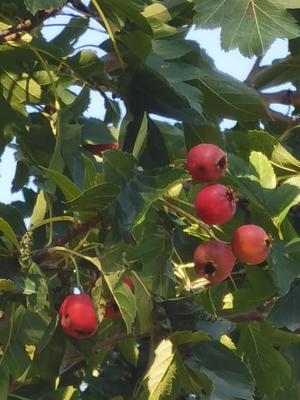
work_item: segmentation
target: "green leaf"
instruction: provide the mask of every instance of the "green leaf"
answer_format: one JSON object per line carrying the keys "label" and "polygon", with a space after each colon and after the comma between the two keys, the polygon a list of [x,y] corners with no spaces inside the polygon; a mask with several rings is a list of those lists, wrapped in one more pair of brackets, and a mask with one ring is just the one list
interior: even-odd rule
{"label": "green leaf", "polygon": [[249,283],[238,289],[230,293],[226,294],[223,300],[223,310],[237,314],[242,313],[253,310],[260,306],[267,300],[271,298],[276,293],[276,289],[273,282],[272,277],[269,271],[258,268],[254,268],[250,266],[246,268],[247,276]]}
{"label": "green leaf", "polygon": [[47,201],[45,193],[42,189],[38,194],[36,198],[35,204],[33,209],[31,218],[30,223],[31,227],[37,225],[43,221],[45,217],[47,210]]}
{"label": "green leaf", "polygon": [[176,364],[178,372],[177,376],[180,383],[182,387],[186,394],[190,394],[191,391],[194,395],[203,396],[203,392],[207,393],[212,393],[213,387],[213,383],[207,375],[203,373],[198,370],[196,371],[189,368],[185,362],[185,358],[182,354],[181,357],[177,355],[176,360]]}
{"label": "green leaf", "polygon": [[109,183],[103,183],[93,187],[83,192],[78,196],[71,200],[66,202],[67,206],[74,210],[82,212],[83,211],[89,211],[94,212],[103,210],[110,206],[117,198],[120,192],[120,187]]}
{"label": "green leaf", "polygon": [[257,171],[254,165],[250,164],[239,158],[233,154],[229,153],[228,155],[229,165],[229,172],[228,177],[233,184],[238,188],[239,192],[243,193],[246,197],[263,210],[265,210],[268,199],[268,194],[275,195],[275,190],[268,191],[262,187],[260,182],[259,171]]}
{"label": "green leaf", "polygon": [[6,279],[1,278],[0,281],[0,292],[6,292],[15,291],[16,287],[16,285],[12,280]]}
{"label": "green leaf", "polygon": [[203,108],[213,115],[220,116],[228,115],[233,119],[235,119],[248,121],[257,120],[261,118],[269,119],[265,106],[260,98],[258,93],[247,85],[228,75],[214,70],[201,70],[201,73],[199,73],[200,87],[203,94]]}
{"label": "green leaf", "polygon": [[[203,105],[212,115],[229,115],[237,119],[250,121],[251,120],[256,120],[262,117],[268,118],[265,107],[256,91],[250,88],[236,79],[211,68],[202,69],[186,63],[166,61],[151,53],[146,62],[147,67],[166,82],[175,92],[177,96],[185,97],[189,104],[197,113],[202,114],[202,108],[201,104],[203,100]],[[198,84],[190,83],[196,80]]]}
{"label": "green leaf", "polygon": [[81,192],[80,190],[68,177],[57,171],[45,168],[42,168],[42,169],[48,178],[59,187],[62,192],[67,200],[71,200],[79,196],[80,196]]}
{"label": "green leaf", "polygon": [[139,225],[134,229],[133,234],[137,244],[128,253],[128,257],[131,262],[137,262],[143,265],[142,271],[139,273],[139,277],[147,289],[152,293],[165,297],[169,292],[172,286],[170,279],[173,275],[171,268],[172,242],[170,236],[161,222],[159,213],[153,209],[150,209],[144,222]]}
{"label": "green leaf", "polygon": [[138,273],[133,272],[130,276],[133,281],[134,285],[136,299],[139,299],[136,303],[137,311],[137,323],[138,331],[142,333],[148,332],[152,329],[153,325],[152,310],[153,312],[153,302],[151,294],[148,289],[143,282]]}
{"label": "green leaf", "polygon": [[[58,51],[62,51],[66,54],[73,53],[74,47],[77,43],[81,35],[85,33],[88,27],[89,22],[88,18],[78,18],[74,17],[69,20],[65,25],[63,30],[56,36],[50,41],[51,45],[46,47],[51,47],[59,49]],[[73,61],[73,57],[63,61],[73,67],[73,72],[75,69],[78,74],[78,69],[82,66],[79,60],[82,58],[78,55],[78,57],[74,56],[75,59],[78,60],[78,63],[74,62],[72,65],[68,63]],[[99,68],[99,64],[94,66]]]}
{"label": "green leaf", "polygon": [[32,294],[28,297],[27,302],[31,309],[38,312],[44,309],[48,304],[48,298],[49,294],[48,291],[48,287],[45,275],[43,274],[38,265],[32,262],[26,273],[26,280],[32,282],[33,286]]}
{"label": "green leaf", "polygon": [[118,348],[126,360],[128,362],[135,367],[137,367],[139,352],[137,344],[135,339],[129,339],[119,344]]}
{"label": "green leaf", "polygon": [[280,295],[284,295],[288,292],[293,281],[300,276],[299,261],[299,257],[293,257],[293,252],[296,246],[296,251],[299,251],[300,247],[300,243],[298,239],[291,242],[287,243],[283,241],[273,240],[271,253],[269,257],[268,262],[271,268],[270,269],[271,275],[275,285]]}
{"label": "green leaf", "polygon": [[106,252],[100,259],[101,263],[101,269],[103,273],[104,278],[109,288],[114,300],[118,306],[127,328],[127,332],[132,332],[132,326],[136,316],[137,307],[136,302],[135,296],[129,288],[123,281],[124,273],[124,268],[122,260],[123,255],[123,251],[122,247],[118,247]]}
{"label": "green leaf", "polygon": [[270,87],[279,85],[288,82],[299,80],[300,76],[300,56],[290,56],[282,61],[271,64],[273,65],[268,66],[256,75],[254,80],[254,84],[257,89],[264,89]]}
{"label": "green leaf", "polygon": [[[251,322],[252,323],[242,325],[240,328],[240,339],[238,347],[239,354],[243,355],[244,360],[249,364],[253,375],[260,393],[272,399],[280,388],[287,389],[292,383],[292,372],[291,367],[286,358],[277,350],[272,346],[275,345],[279,346],[282,339],[276,335],[276,329],[271,330],[265,323]],[[284,342],[291,339],[293,335],[288,333],[289,339],[283,338]],[[273,339],[271,333],[275,336]]]}
{"label": "green leaf", "polygon": [[286,328],[293,332],[294,332],[300,329],[300,321],[299,310],[298,305],[300,301],[300,286],[297,285],[286,295],[278,300],[273,307],[268,317],[269,320],[276,326],[280,328]]}
{"label": "green leaf", "polygon": [[121,217],[124,221],[127,227],[137,226],[143,222],[147,213],[152,205],[157,200],[172,187],[181,182],[183,182],[186,176],[184,169],[171,167],[165,167],[156,169],[141,171],[137,170],[120,196],[119,205],[121,212]]}
{"label": "green leaf", "polygon": [[254,152],[251,152],[249,160],[256,170],[258,177],[260,185],[264,188],[272,189],[276,188],[276,176],[274,172],[273,168],[270,162],[265,155],[259,152],[258,152],[252,151]]}
{"label": "green leaf", "polygon": [[156,75],[160,79],[162,79],[164,83],[168,85],[168,87],[174,91],[175,95],[184,101],[195,111],[202,117],[202,108],[201,104],[202,96],[201,91],[197,88],[183,81],[195,80],[199,74],[199,70],[191,65],[177,62],[177,63],[168,62],[151,52],[146,61],[146,65],[150,71]]}
{"label": "green leaf", "polygon": [[[171,340],[165,339],[160,342],[155,351],[155,357],[151,365],[149,370],[146,374],[144,380],[144,385],[146,386],[148,393],[148,400],[158,400],[168,398],[175,398],[176,390],[174,392],[177,375],[176,360],[175,362],[176,353]],[[175,397],[171,397],[172,394]]]}
{"label": "green leaf", "polygon": [[21,113],[9,104],[3,96],[0,90],[0,105],[2,112],[1,111],[0,128],[0,155],[4,150],[5,146],[9,143],[11,139],[15,134],[15,132],[23,129],[26,121],[26,117]]}
{"label": "green leaf", "polygon": [[119,151],[105,151],[103,155],[103,161],[104,177],[105,181],[109,182],[120,187],[121,188],[125,188],[131,177],[133,173],[133,171],[136,161],[133,156],[127,153]]}
{"label": "green leaf", "polygon": [[0,51],[0,56],[1,60],[0,65],[0,82],[2,90],[2,94],[11,107],[25,115],[26,115],[24,107],[25,103],[34,104],[38,104],[41,102],[42,92],[41,86],[26,72],[16,63],[14,58],[19,59],[19,57],[24,56],[28,57],[28,63],[32,62],[32,54],[27,50],[25,54],[22,54],[22,49],[18,55],[18,52],[11,49],[6,45],[2,45]]}
{"label": "green leaf", "polygon": [[276,138],[269,133],[262,131],[247,131],[243,132],[239,131],[232,131],[225,134],[226,146],[230,152],[231,151],[248,161],[251,152],[255,151],[263,153],[272,163],[274,169],[277,176],[291,176],[299,174],[300,170],[300,162],[280,144]]}
{"label": "green leaf", "polygon": [[143,271],[139,274],[147,288],[152,292],[158,295],[165,296],[167,295],[169,289],[170,283],[168,275],[171,269],[171,261],[172,247],[171,240],[163,235],[154,232],[152,237],[145,237],[131,254],[132,260],[143,263]]}
{"label": "green leaf", "polygon": [[55,137],[52,130],[51,125],[49,121],[45,116],[40,113],[30,113],[30,120],[29,131],[26,131],[23,126],[22,131],[18,134],[17,141],[22,147],[22,152],[33,162],[38,166],[48,167],[55,147]]}
{"label": "green leaf", "polygon": [[7,204],[1,203],[0,204],[0,216],[8,223],[15,233],[16,235],[21,236],[25,233],[26,229],[23,219],[21,214],[17,208]]}
{"label": "green leaf", "polygon": [[175,343],[178,346],[189,344],[197,344],[197,343],[205,341],[210,340],[209,336],[204,333],[200,331],[196,332],[188,331],[178,331],[171,335],[170,338],[174,344]]}
{"label": "green leaf", "polygon": [[193,331],[202,331],[214,339],[218,340],[221,336],[226,335],[231,332],[234,327],[232,323],[224,319],[214,317],[203,309],[202,307],[186,298],[181,298],[174,300],[168,300],[158,303],[163,308],[168,322],[168,327],[171,323],[171,327],[173,331],[184,331],[188,330]]}
{"label": "green leaf", "polygon": [[239,399],[252,400],[254,393],[254,382],[246,366],[236,354],[218,342],[205,341],[191,348],[191,355],[186,362],[189,368],[196,371],[200,371],[208,376],[214,385],[212,394],[212,398],[228,400],[234,400]]}
{"label": "green leaf", "polygon": [[10,376],[9,371],[1,366],[0,369],[0,398],[3,400],[7,400],[9,392],[10,386]]}
{"label": "green leaf", "polygon": [[86,118],[80,117],[78,120],[82,128],[82,140],[90,144],[110,144],[117,140],[113,135],[111,131],[104,122],[99,119],[93,118]]}
{"label": "green leaf", "polygon": [[132,153],[132,154],[135,159],[139,159],[142,154],[145,147],[148,134],[148,129],[147,114],[145,113],[139,130],[137,136]]}
{"label": "green leaf", "polygon": [[[32,371],[33,376],[37,376],[41,379],[48,381],[50,381],[53,376],[58,376],[62,361],[66,348],[66,343],[64,338],[63,333],[60,329],[55,329],[54,332],[49,330],[49,326],[53,331],[53,326],[56,327],[56,320],[54,324],[50,324],[45,332],[48,337],[44,336],[37,347],[36,354],[34,358],[32,367]],[[41,347],[44,338],[48,341],[45,346]]]}
{"label": "green leaf", "polygon": [[156,120],[152,120],[157,127],[161,133],[166,146],[168,151],[169,158],[171,162],[175,160],[182,159],[186,157],[187,152],[185,144],[185,139],[183,130],[181,126],[177,125],[172,125],[166,122]]}
{"label": "green leaf", "polygon": [[269,194],[268,199],[266,206],[271,214],[274,221],[277,226],[280,226],[283,221],[287,215],[290,209],[295,205],[299,203],[300,199],[300,177],[292,177],[279,186],[275,192]]}
{"label": "green leaf", "polygon": [[97,172],[96,170],[95,163],[88,157],[83,154],[82,156],[81,156],[84,163],[84,189],[88,189],[94,186],[95,186],[96,180],[96,176]]}
{"label": "green leaf", "polygon": [[11,329],[11,333],[8,338],[7,347],[2,364],[7,367],[14,379],[22,378],[21,377],[29,366],[31,361],[27,352],[26,351],[26,345],[36,346],[39,341],[42,337],[48,323],[47,318],[43,317],[37,313],[26,310],[23,306],[19,305],[15,310],[13,308],[10,318],[9,329]]}
{"label": "green leaf", "polygon": [[194,22],[198,27],[212,29],[221,26],[221,40],[222,48],[227,51],[238,48],[243,55],[247,57],[263,54],[266,52],[274,40],[278,38],[294,38],[299,36],[299,29],[294,18],[286,10],[290,5],[290,1],[255,0],[251,1],[247,0],[195,0],[195,11]]}
{"label": "green leaf", "polygon": [[151,34],[151,30],[147,20],[142,13],[145,6],[144,2],[137,0],[129,0],[125,3],[118,0],[101,0],[101,2],[98,0],[97,1],[104,9],[106,15],[119,25],[122,20],[123,23],[127,20],[136,25],[142,30]]}
{"label": "green leaf", "polygon": [[24,0],[25,5],[30,12],[34,15],[35,15],[37,11],[42,10],[46,10],[52,8],[61,8],[65,2],[65,0]]}
{"label": "green leaf", "polygon": [[2,218],[0,218],[0,231],[3,232],[6,237],[14,244],[17,249],[19,248],[19,242],[16,235],[14,231],[8,222],[7,222]]}
{"label": "green leaf", "polygon": [[104,62],[97,55],[96,51],[87,50],[82,51],[78,52],[73,56],[68,58],[67,63],[74,71],[78,77],[88,82],[99,83],[103,80],[104,72]]}

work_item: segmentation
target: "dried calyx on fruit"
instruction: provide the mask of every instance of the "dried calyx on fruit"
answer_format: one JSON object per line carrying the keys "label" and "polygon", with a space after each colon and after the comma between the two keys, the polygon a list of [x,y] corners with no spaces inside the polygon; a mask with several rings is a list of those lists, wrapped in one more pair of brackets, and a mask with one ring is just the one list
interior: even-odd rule
{"label": "dried calyx on fruit", "polygon": [[92,299],[88,294],[82,293],[67,296],[63,302],[60,308],[60,323],[62,328],[66,334],[73,337],[77,339],[84,339],[89,337],[93,335],[97,328],[98,324],[96,315]]}
{"label": "dried calyx on fruit", "polygon": [[[114,302],[110,302],[112,303],[108,303],[105,308],[104,318],[107,319],[111,319],[120,318],[121,316],[121,314],[118,305]],[[129,275],[125,275],[123,279],[123,281],[134,294],[134,286],[132,281]]]}
{"label": "dried calyx on fruit", "polygon": [[217,283],[222,281],[227,278],[230,274],[234,266],[235,262],[235,258],[232,251],[231,246],[225,243],[216,240],[212,240],[201,243],[196,249],[194,254],[194,258],[195,270],[198,276],[205,278],[212,283]]}
{"label": "dried calyx on fruit", "polygon": [[224,224],[232,218],[236,211],[236,207],[237,199],[232,190],[224,185],[218,184],[214,184],[206,187],[199,191],[196,197],[195,202],[195,206],[197,217],[207,224],[213,225],[216,224]]}
{"label": "dried calyx on fruit", "polygon": [[227,166],[227,155],[222,149],[217,146],[213,144],[200,144],[191,148],[187,156],[187,162],[186,167],[188,171],[192,177],[195,181],[204,182],[211,182],[216,180],[220,178],[225,174]]}
{"label": "dried calyx on fruit", "polygon": [[241,226],[234,232],[232,240],[232,246],[233,252],[237,259],[241,262],[250,265],[256,265],[261,263],[265,261],[268,257],[271,246],[271,237],[259,226],[250,224]]}

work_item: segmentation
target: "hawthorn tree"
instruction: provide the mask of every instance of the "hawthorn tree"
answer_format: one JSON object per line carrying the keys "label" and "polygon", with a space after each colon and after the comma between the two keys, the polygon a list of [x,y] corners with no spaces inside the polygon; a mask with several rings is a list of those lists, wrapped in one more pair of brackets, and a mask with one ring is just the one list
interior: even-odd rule
{"label": "hawthorn tree", "polygon": [[[0,5],[0,145],[1,154],[9,143],[16,149],[16,166],[11,191],[23,193],[24,200],[0,205],[0,400],[196,399],[217,400],[295,400],[300,398],[300,312],[300,242],[299,238],[300,164],[299,158],[300,0],[106,0],[1,0]],[[217,70],[213,61],[197,43],[186,38],[192,26],[211,29],[221,26],[221,44],[225,51],[238,48],[245,57],[257,56],[246,82],[241,82]],[[290,55],[269,65],[261,66],[262,57],[276,38],[288,38]],[[103,97],[105,111],[103,120],[87,117],[86,111],[95,91]],[[77,46],[78,41],[88,29],[99,36],[99,46]],[[51,40],[44,36],[43,25],[62,25],[60,15],[65,15],[63,30]],[[295,106],[286,116],[269,109],[272,102]],[[196,151],[196,160],[185,162],[200,143],[212,144],[209,155]],[[220,123],[225,116],[237,121],[233,129],[221,133]],[[295,90],[276,90],[275,85],[293,81]]]}

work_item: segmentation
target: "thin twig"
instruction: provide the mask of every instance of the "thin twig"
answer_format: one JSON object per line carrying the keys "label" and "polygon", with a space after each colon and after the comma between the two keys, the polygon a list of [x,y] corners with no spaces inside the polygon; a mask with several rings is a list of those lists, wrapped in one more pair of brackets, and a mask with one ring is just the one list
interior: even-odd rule
{"label": "thin twig", "polygon": [[245,83],[250,86],[253,86],[253,82],[257,74],[260,70],[260,64],[262,60],[262,57],[260,56],[258,57],[257,57],[246,79],[245,78]]}

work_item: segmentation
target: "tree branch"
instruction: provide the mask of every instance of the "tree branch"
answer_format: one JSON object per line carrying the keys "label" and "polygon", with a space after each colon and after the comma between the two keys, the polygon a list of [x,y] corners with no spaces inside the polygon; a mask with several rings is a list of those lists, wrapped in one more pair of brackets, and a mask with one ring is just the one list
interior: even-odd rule
{"label": "tree branch", "polygon": [[[66,245],[68,243],[74,239],[78,236],[87,232],[93,228],[99,223],[101,219],[99,215],[98,216],[82,224],[74,225],[68,233],[57,240],[57,241],[53,242],[51,247],[62,246]],[[40,263],[47,257],[49,248],[47,248],[38,251],[32,255],[32,259],[35,263],[39,264]]]}
{"label": "tree branch", "polygon": [[[123,332],[106,338],[95,343],[92,350],[94,354],[106,348],[110,349],[121,343],[125,340],[132,339],[132,338],[139,339],[150,337],[153,332],[146,332],[142,334],[137,335],[131,334],[125,333],[127,332]],[[77,371],[78,369],[83,368],[86,364],[83,356],[78,351],[75,353],[71,353],[66,361],[66,365],[62,367],[59,374],[62,381],[66,375],[71,372]]]}
{"label": "tree branch", "polygon": [[59,11],[59,9],[48,9],[50,10],[41,11],[36,14],[32,19],[28,19],[23,21],[17,25],[0,32],[0,44],[9,41],[13,41],[17,40],[22,33],[31,31],[35,28],[41,24],[47,19],[56,15]]}
{"label": "tree branch", "polygon": [[299,106],[300,104],[300,92],[296,91],[288,90],[282,90],[277,92],[271,93],[261,93],[260,96],[266,104],[278,103],[279,104],[288,105]]}
{"label": "tree branch", "polygon": [[278,298],[277,296],[273,296],[273,297],[266,301],[260,306],[253,310],[246,313],[229,315],[228,316],[224,316],[222,317],[232,322],[240,322],[255,321],[259,321],[264,320],[266,316],[265,314],[268,309],[276,302]]}
{"label": "tree branch", "polygon": [[268,108],[267,110],[270,117],[273,121],[280,121],[284,122],[289,126],[287,127],[292,127],[293,125],[297,123],[297,118],[286,115],[276,111],[272,110]]}
{"label": "tree branch", "polygon": [[260,64],[262,60],[262,56],[258,56],[260,57],[257,57],[246,79],[245,78],[245,83],[250,86],[253,86],[254,80],[257,74],[261,69]]}

